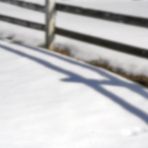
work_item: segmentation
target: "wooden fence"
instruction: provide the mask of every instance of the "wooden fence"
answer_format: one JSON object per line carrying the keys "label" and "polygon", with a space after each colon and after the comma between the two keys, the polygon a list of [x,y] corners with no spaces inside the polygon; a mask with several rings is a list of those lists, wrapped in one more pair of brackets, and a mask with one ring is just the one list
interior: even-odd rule
{"label": "wooden fence", "polygon": [[0,2],[6,3],[20,7],[27,9],[34,10],[32,11],[37,11],[45,14],[45,24],[38,23],[27,20],[22,19],[5,15],[1,14],[0,15],[0,20],[14,24],[38,30],[45,31],[45,46],[48,48],[52,42],[54,38],[54,29],[55,23],[54,19],[55,15],[55,4],[54,0],[42,0],[44,1],[44,5],[34,3],[30,2],[15,0],[0,0]]}
{"label": "wooden fence", "polygon": [[114,22],[137,26],[140,27],[148,28],[148,18],[143,18],[139,17],[120,14],[118,14],[110,12],[98,10],[94,10],[86,8],[82,8],[77,6],[73,6],[65,4],[57,3],[55,4],[54,0],[45,0],[45,5],[36,4],[34,3],[16,0],[0,0],[0,2],[4,2],[7,3],[21,7],[32,10],[42,12],[40,13],[45,13],[46,17],[45,24],[35,23],[30,21],[19,19],[12,17],[4,15],[0,15],[0,20],[1,20],[19,25],[35,29],[45,31],[46,33],[46,37],[45,35],[46,41],[46,47],[48,47],[52,42],[55,34],[78,40],[92,44],[98,45],[99,46],[106,47],[109,49],[118,51],[137,56],[142,57],[147,59],[148,57],[148,49],[138,47],[121,43],[115,41],[111,41],[107,39],[100,38],[87,35],[77,32],[72,31],[54,26],[55,22],[54,15],[55,17],[55,11],[62,11],[62,12],[75,14],[83,16],[91,17],[97,19],[101,19]]}
{"label": "wooden fence", "polygon": [[[85,16],[97,19],[101,19],[118,23],[120,23],[137,26],[140,27],[148,28],[148,18],[144,18],[133,16],[118,14],[110,12],[98,10],[94,10],[86,8],[84,8],[76,6],[72,6],[70,5],[57,3],[56,6],[56,10],[60,12],[60,11],[62,12],[75,14],[83,16]],[[106,47],[109,49],[118,51],[137,56],[148,59],[148,49],[138,47],[121,43],[115,41],[111,41],[107,39],[95,37],[72,31],[61,28],[56,28],[56,34],[57,34],[70,38],[93,44],[104,47]]]}

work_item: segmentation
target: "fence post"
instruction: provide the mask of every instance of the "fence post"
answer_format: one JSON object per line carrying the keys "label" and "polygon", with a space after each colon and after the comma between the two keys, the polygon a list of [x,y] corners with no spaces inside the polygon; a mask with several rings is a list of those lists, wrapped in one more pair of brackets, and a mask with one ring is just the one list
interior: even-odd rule
{"label": "fence post", "polygon": [[55,8],[55,0],[44,0],[46,1],[45,4],[46,10],[45,14],[46,12],[45,23],[46,23],[45,26],[46,26],[45,29],[46,27],[45,33],[46,31],[45,36],[45,44],[46,48],[50,48],[52,44],[54,38],[55,26],[55,11],[56,13]]}

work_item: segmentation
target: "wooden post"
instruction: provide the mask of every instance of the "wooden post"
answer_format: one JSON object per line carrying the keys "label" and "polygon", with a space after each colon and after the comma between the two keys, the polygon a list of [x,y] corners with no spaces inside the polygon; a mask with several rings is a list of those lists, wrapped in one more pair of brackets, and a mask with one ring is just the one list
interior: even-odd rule
{"label": "wooden post", "polygon": [[55,23],[55,0],[46,0],[46,4],[45,2],[46,8],[46,15],[45,19],[46,23],[45,26],[46,24],[46,28],[45,32],[46,30],[45,37],[45,44],[46,48],[50,48],[52,44],[54,37]]}

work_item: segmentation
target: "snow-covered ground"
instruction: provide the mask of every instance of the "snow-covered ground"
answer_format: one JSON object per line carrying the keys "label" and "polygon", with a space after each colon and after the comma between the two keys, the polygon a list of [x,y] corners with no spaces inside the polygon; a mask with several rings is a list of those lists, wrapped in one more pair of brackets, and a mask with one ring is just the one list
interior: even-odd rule
{"label": "snow-covered ground", "polygon": [[57,148],[99,148],[147,148],[148,146],[148,90],[132,82],[122,78],[103,69],[94,67],[71,59],[46,50],[10,44],[0,41],[0,147],[3,148]]}
{"label": "snow-covered ground", "polygon": [[[147,43],[148,35],[148,29],[140,27],[107,21],[92,18],[88,17],[83,17],[78,15],[74,15],[66,13],[58,12],[56,19],[56,25],[59,27],[74,31],[80,32],[86,34],[93,36],[111,40],[111,41],[115,41],[129,45],[135,46],[143,48],[148,49],[148,41]],[[137,75],[141,75],[148,76],[148,60],[136,57],[122,53],[110,50],[106,48],[100,47],[70,39],[60,36],[56,36],[55,41],[56,46],[61,46],[71,51],[73,56],[79,58],[83,60],[90,61],[94,60],[97,61],[104,61],[108,64],[115,69],[119,69],[129,74]],[[112,12],[121,13],[130,15],[143,17],[148,18],[148,10],[147,8],[148,4],[147,0],[114,0],[71,0],[56,0],[60,2],[73,5],[77,5],[83,7],[87,7],[95,9],[104,10]],[[43,45],[45,36],[44,32],[29,29],[15,25],[10,24],[0,21],[0,38],[4,40],[10,39],[14,42],[18,42],[32,45],[36,46]],[[30,20],[37,22],[44,23],[44,14],[42,13],[31,11],[32,10],[21,9],[15,6],[14,6],[0,2],[0,14],[6,14],[9,16],[15,16],[16,18],[20,18]],[[35,3],[44,4],[43,0],[34,1],[36,0],[30,0]]]}
{"label": "snow-covered ground", "polygon": [[[122,24],[120,23],[96,19],[79,15],[70,14],[62,12],[57,12],[57,26],[65,29],[70,30],[81,33],[105,39],[107,39],[128,45],[130,45],[146,49],[148,49],[148,28],[144,28],[131,25]],[[123,72],[128,74],[135,75],[141,75],[148,76],[148,69],[147,71],[148,64],[148,60],[129,55],[111,50],[107,48],[101,47],[70,39],[60,36],[56,36],[55,44],[59,47],[69,49],[74,57],[87,61],[95,61],[102,62],[102,61],[106,63],[111,67],[116,70],[118,69]],[[148,1],[136,1],[124,0],[98,1],[92,0],[94,1],[83,0],[85,1],[69,0],[59,0],[57,1],[67,4],[96,9],[119,13],[120,14],[126,14],[134,16],[148,17],[148,11],[147,7],[148,5]]]}
{"label": "snow-covered ground", "polygon": [[[6,40],[7,40],[7,38],[11,39],[14,42],[16,42],[28,44],[32,45],[37,46],[44,44],[45,38],[45,33],[41,31],[31,29],[8,23],[1,21],[0,22],[0,38]],[[44,13],[39,13],[41,12],[34,11],[27,9],[21,8],[17,6],[11,5],[7,3],[0,2],[0,14],[7,15],[5,16],[10,16],[16,18],[25,20],[29,20],[29,21],[38,23],[43,24],[45,23],[45,17]],[[37,2],[39,3],[43,2],[42,0],[40,1]]]}

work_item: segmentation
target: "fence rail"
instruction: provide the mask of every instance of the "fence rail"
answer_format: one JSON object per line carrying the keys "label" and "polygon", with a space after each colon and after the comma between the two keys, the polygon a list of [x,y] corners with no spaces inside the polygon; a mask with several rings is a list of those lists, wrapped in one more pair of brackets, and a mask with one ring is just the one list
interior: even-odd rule
{"label": "fence rail", "polygon": [[100,19],[112,21],[122,23],[133,25],[144,27],[148,27],[148,18],[143,18],[134,16],[119,14],[106,11],[98,10],[94,10],[86,8],[79,7],[77,6],[73,6],[66,4],[57,3],[56,5],[56,9],[59,11],[67,12],[68,13],[72,13],[74,14],[86,16],[95,18]]}
{"label": "fence rail", "polygon": [[39,5],[41,4],[37,4],[30,2],[15,0],[0,0],[0,2],[6,3],[17,6],[28,9],[41,12],[45,12],[45,6]]}
{"label": "fence rail", "polygon": [[148,58],[148,50],[146,49],[133,46],[120,43],[119,43],[105,39],[91,36],[90,35],[86,35],[79,33],[71,31],[61,28],[56,27],[56,34],[70,38],[85,42],[100,46],[105,47],[111,50],[119,51],[121,52],[130,54],[144,58]]}
{"label": "fence rail", "polygon": [[45,31],[46,33],[45,37],[46,41],[47,48],[49,44],[53,41],[54,35],[55,34],[81,41],[85,42],[99,46],[106,47],[109,49],[129,54],[137,56],[148,59],[148,49],[146,49],[130,45],[125,44],[110,40],[92,36],[76,32],[69,30],[63,29],[65,28],[56,27],[54,31],[54,20],[55,10],[57,11],[61,11],[66,13],[70,13],[84,16],[91,17],[97,19],[101,19],[109,21],[113,21],[118,23],[122,23],[130,25],[134,25],[138,27],[144,27],[148,28],[148,18],[142,18],[134,16],[131,16],[104,11],[98,10],[93,10],[65,4],[57,3],[51,9],[51,2],[55,3],[54,2],[53,0],[45,0],[45,4],[44,6],[42,5],[29,2],[22,1],[16,0],[0,0],[0,2],[8,3],[14,5],[27,9],[30,9],[35,11],[44,12],[46,16],[45,19],[45,24],[42,24],[29,21],[12,17],[4,15],[0,15],[0,20],[30,28]]}
{"label": "fence rail", "polygon": [[[143,18],[132,16],[125,15],[112,13],[110,12],[97,10],[93,10],[85,8],[78,7],[65,4],[57,3],[56,6],[56,10],[60,12],[61,11],[67,13],[71,13],[73,14],[85,16],[97,19],[101,19],[109,21],[113,21],[119,23],[127,24],[130,25],[134,25],[138,27],[144,27],[148,28],[148,20],[147,18]],[[99,46],[106,47],[111,50],[113,50],[129,54],[137,56],[148,59],[148,49],[146,49],[130,45],[125,44],[110,40],[97,37],[95,37],[88,35],[72,31],[62,28],[56,27],[56,34],[69,38],[85,42]]]}
{"label": "fence rail", "polygon": [[[0,2],[6,3],[9,4],[23,8],[31,10],[40,12],[45,14],[45,23],[43,24],[34,22],[27,20],[22,19],[10,16],[4,15],[5,14],[0,14],[0,20],[10,23],[18,25],[25,27],[42,31],[45,31],[45,44],[46,48],[48,48],[52,42],[54,38],[54,24],[53,22],[54,18],[54,14],[55,4],[53,0],[44,0],[44,5],[42,5],[30,2],[15,0],[0,0]],[[54,7],[51,7],[52,6]]]}
{"label": "fence rail", "polygon": [[30,28],[43,31],[45,30],[45,25],[39,23],[35,23],[30,21],[25,20],[12,17],[4,15],[0,15],[0,20],[14,24],[19,25],[21,26]]}

